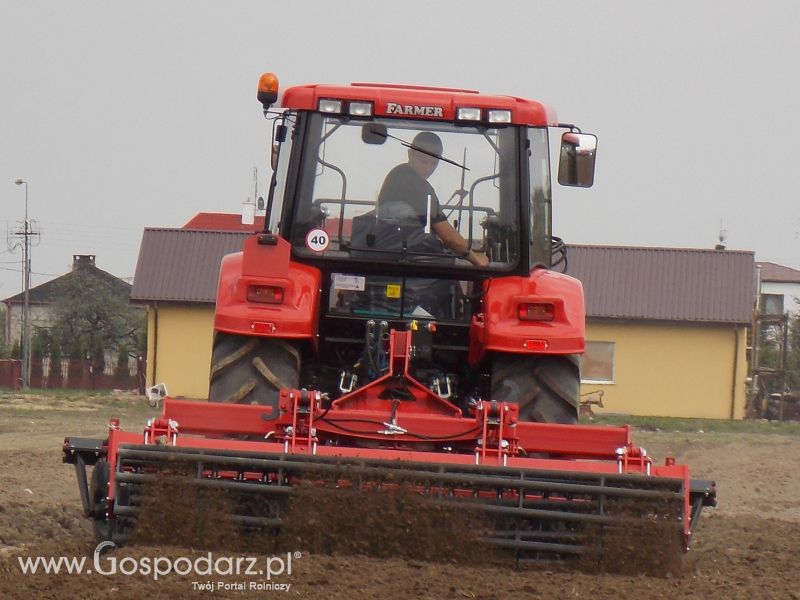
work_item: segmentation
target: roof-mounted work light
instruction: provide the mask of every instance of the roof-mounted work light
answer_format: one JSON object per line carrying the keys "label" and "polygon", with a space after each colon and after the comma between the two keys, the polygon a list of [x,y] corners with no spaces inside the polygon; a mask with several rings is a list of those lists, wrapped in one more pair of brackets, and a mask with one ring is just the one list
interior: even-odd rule
{"label": "roof-mounted work light", "polygon": [[343,103],[341,100],[331,99],[320,99],[318,103],[318,110],[321,112],[331,114],[341,114],[343,109]]}
{"label": "roof-mounted work light", "polygon": [[456,119],[460,121],[481,121],[481,109],[472,107],[461,107],[457,109],[456,115]]}
{"label": "roof-mounted work light", "polygon": [[494,109],[488,111],[488,123],[500,123],[504,124],[511,123],[511,110],[504,110]]}
{"label": "roof-mounted work light", "polygon": [[348,110],[350,115],[354,116],[367,117],[372,115],[373,111],[373,105],[371,102],[351,101],[348,106]]}

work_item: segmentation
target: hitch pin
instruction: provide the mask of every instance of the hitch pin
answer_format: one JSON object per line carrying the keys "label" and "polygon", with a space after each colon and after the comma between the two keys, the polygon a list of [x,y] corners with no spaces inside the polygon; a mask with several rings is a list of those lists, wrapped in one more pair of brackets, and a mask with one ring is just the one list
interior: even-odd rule
{"label": "hitch pin", "polygon": [[387,429],[378,431],[378,433],[385,435],[401,435],[407,433],[407,430],[397,425],[397,411],[400,401],[398,400],[393,400],[392,403],[390,422],[384,422],[383,424]]}
{"label": "hitch pin", "polygon": [[388,429],[383,430],[379,430],[377,433],[385,435],[402,435],[407,433],[407,430],[392,423],[386,422],[382,424]]}

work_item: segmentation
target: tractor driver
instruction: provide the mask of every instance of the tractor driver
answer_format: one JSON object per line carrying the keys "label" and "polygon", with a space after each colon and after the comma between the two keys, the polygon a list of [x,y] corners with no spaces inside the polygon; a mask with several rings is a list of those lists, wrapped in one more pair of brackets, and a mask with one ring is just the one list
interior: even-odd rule
{"label": "tractor driver", "polygon": [[[416,135],[408,152],[408,161],[396,166],[387,174],[379,194],[377,204],[378,217],[425,226],[429,221],[431,230],[442,243],[458,257],[469,261],[472,265],[482,267],[488,266],[489,260],[485,255],[471,251],[467,240],[446,220],[433,187],[427,180],[437,168],[443,148],[441,139],[434,132],[424,131]],[[430,153],[422,152],[414,148],[419,148]]]}

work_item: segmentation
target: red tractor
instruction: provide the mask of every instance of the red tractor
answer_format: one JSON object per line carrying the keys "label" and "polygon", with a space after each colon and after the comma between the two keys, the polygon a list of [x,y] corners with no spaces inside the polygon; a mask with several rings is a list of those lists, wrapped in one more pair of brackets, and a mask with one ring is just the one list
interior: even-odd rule
{"label": "red tractor", "polygon": [[[243,251],[223,258],[220,272],[208,403],[166,400],[162,417],[149,422],[144,433],[127,433],[113,423],[107,440],[66,439],[65,461],[76,464],[86,515],[94,520],[100,539],[123,537],[137,514],[136,488],[166,464],[189,463],[199,484],[277,498],[325,469],[336,474],[337,485],[380,487],[388,473],[399,474],[414,493],[442,501],[467,503],[500,520],[487,542],[515,550],[519,558],[583,555],[599,538],[587,528],[613,528],[634,518],[646,520],[656,513],[673,522],[685,547],[702,508],[716,502],[713,482],[691,480],[685,465],[654,465],[645,451],[631,444],[629,427],[579,427],[580,357],[585,348],[584,301],[580,282],[552,269],[567,260],[562,242],[551,234],[550,129],[563,128],[558,179],[563,186],[592,186],[597,139],[557,120],[554,112],[540,102],[467,90],[364,83],[346,86],[310,85],[285,89],[278,111],[278,79],[268,73],[260,79],[258,97],[272,126],[272,173],[264,229],[246,240]],[[265,514],[238,515],[280,528],[280,502]],[[85,466],[96,465],[89,483]]]}
{"label": "red tractor", "polygon": [[[269,112],[277,93],[269,76],[259,96],[274,127],[273,174],[267,206],[276,212],[276,227],[248,240],[243,253],[227,256],[222,262],[216,310],[210,397],[212,401],[269,404],[277,411],[280,388],[319,390],[338,408],[376,395],[362,391],[387,373],[391,332],[413,338],[408,373],[423,395],[446,414],[466,414],[481,398],[515,403],[523,421],[577,423],[581,354],[584,350],[584,304],[581,282],[551,270],[549,126],[559,126],[552,111],[538,102],[465,90],[370,84],[302,86],[284,91],[281,112]],[[564,137],[560,181],[568,185],[592,185],[596,138],[570,130]],[[411,399],[405,393],[388,392],[407,410]]]}

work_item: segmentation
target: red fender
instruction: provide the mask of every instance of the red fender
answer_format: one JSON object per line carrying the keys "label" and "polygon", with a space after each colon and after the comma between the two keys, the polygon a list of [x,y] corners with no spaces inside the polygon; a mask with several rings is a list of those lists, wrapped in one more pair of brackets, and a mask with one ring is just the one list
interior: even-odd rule
{"label": "red fender", "polygon": [[[477,364],[488,350],[521,354],[572,354],[585,352],[585,308],[582,284],[577,279],[545,269],[536,269],[527,277],[505,277],[487,280],[484,284],[483,312],[474,316],[471,322],[469,360],[470,364]],[[518,318],[518,305],[526,302],[548,302],[554,304],[554,318],[550,321],[523,321]]]}
{"label": "red fender", "polygon": [[[321,274],[319,270],[307,265],[292,262],[290,258],[291,246],[285,239],[275,236],[277,243],[270,245],[258,243],[258,234],[246,239],[242,252],[227,255],[223,258],[220,268],[214,324],[215,331],[244,335],[298,339],[309,338],[316,340],[318,326]],[[270,304],[248,301],[247,290],[250,285],[264,285],[277,286],[283,288],[283,301],[279,304]]]}

